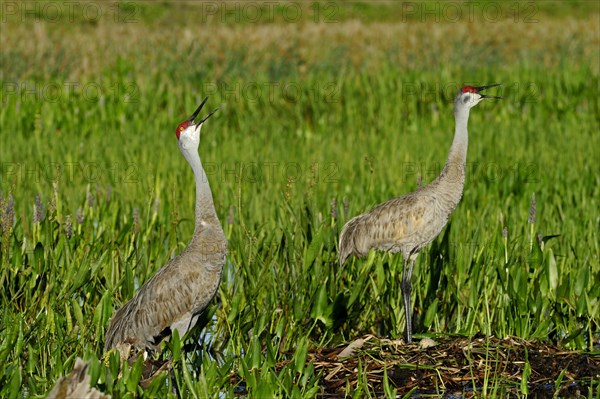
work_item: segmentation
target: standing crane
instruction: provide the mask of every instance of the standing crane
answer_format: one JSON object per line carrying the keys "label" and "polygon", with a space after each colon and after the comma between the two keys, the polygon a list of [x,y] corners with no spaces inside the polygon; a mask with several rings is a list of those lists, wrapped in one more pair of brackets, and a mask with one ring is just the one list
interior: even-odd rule
{"label": "standing crane", "polygon": [[481,94],[482,90],[500,85],[494,84],[480,87],[463,86],[459,91],[454,101],[455,133],[446,163],[440,175],[431,183],[403,196],[392,199],[377,206],[369,212],[356,216],[346,223],[340,235],[339,246],[339,261],[342,266],[350,256],[365,257],[373,249],[395,253],[401,252],[404,260],[401,287],[404,302],[406,326],[406,343],[412,343],[411,309],[410,305],[411,287],[411,278],[415,259],[421,249],[433,241],[443,228],[462,197],[465,177],[468,136],[467,127],[470,109],[476,105],[484,98],[502,98]]}
{"label": "standing crane", "polygon": [[191,117],[178,125],[176,132],[179,149],[192,168],[195,178],[196,194],[194,234],[187,248],[178,256],[172,259],[141,287],[137,294],[118,311],[113,318],[106,334],[105,349],[117,348],[122,354],[132,346],[140,350],[154,351],[158,349],[160,342],[177,330],[181,339],[196,323],[199,316],[215,295],[219,285],[227,251],[227,242],[215,210],[210,186],[198,153],[201,129],[205,121],[218,110],[216,109],[197,122],[194,121],[207,101],[206,97]]}

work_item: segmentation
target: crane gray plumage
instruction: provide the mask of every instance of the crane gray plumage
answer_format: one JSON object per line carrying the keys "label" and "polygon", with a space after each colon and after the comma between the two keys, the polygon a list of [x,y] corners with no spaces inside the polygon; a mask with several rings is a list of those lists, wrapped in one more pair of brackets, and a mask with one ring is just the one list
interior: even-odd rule
{"label": "crane gray plumage", "polygon": [[483,90],[500,85],[495,84],[481,87],[463,86],[454,100],[455,134],[446,163],[440,175],[428,185],[400,197],[392,199],[377,206],[370,211],[353,218],[345,224],[340,235],[339,246],[339,261],[342,266],[350,256],[365,257],[371,249],[396,253],[401,252],[404,260],[401,287],[404,301],[406,325],[406,339],[408,343],[412,342],[411,309],[410,305],[411,279],[414,262],[420,250],[431,242],[438,236],[461,199],[465,180],[466,160],[468,141],[467,127],[470,109],[484,98],[501,98],[480,94]]}
{"label": "crane gray plumage", "polygon": [[91,387],[91,378],[89,372],[89,362],[84,362],[81,358],[77,358],[75,365],[70,374],[59,379],[53,389],[45,399],[111,399],[111,396],[103,393],[95,388]]}
{"label": "crane gray plumage", "polygon": [[105,350],[125,345],[130,345],[141,350],[157,350],[160,342],[177,330],[181,339],[195,324],[199,316],[215,295],[219,285],[227,251],[227,242],[215,210],[210,186],[198,153],[202,125],[216,110],[198,122],[194,122],[207,99],[206,97],[191,117],[179,125],[176,132],[179,148],[193,170],[196,184],[195,229],[190,243],[182,253],[171,260],[143,285],[136,295],[115,314],[106,333]]}

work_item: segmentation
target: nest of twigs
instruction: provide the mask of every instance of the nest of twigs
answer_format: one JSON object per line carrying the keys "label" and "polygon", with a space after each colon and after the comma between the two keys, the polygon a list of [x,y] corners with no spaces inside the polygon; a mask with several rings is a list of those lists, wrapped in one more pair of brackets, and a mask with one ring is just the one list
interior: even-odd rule
{"label": "nest of twigs", "polygon": [[[366,336],[342,347],[317,349],[307,356],[307,361],[314,363],[315,371],[320,373],[323,390],[321,397],[326,398],[346,397],[358,387],[359,382],[367,382],[372,393],[384,395],[384,374],[387,375],[387,382],[400,396],[410,392],[421,397],[432,395],[443,397],[458,393],[463,399],[480,395],[485,387],[489,389],[502,387],[507,394],[521,392],[524,374],[529,393],[538,398],[552,397],[557,389],[565,397],[586,395],[591,383],[600,379],[600,356],[581,352],[566,351],[554,345],[515,338],[499,339],[491,337],[470,339],[445,337],[437,340],[425,339],[419,343],[407,345],[401,340],[392,340]],[[276,366],[279,370],[289,361],[282,361]]]}

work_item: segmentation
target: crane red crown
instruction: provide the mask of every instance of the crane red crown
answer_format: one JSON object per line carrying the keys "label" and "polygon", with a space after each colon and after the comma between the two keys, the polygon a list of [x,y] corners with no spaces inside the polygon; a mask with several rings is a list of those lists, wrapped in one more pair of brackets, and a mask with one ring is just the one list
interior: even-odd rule
{"label": "crane red crown", "polygon": [[178,126],[175,133],[178,140],[179,140],[180,136],[180,135],[185,129],[189,127],[190,123],[190,121],[188,120],[184,120],[186,121],[181,122]]}
{"label": "crane red crown", "polygon": [[471,86],[464,86],[461,88],[461,92],[464,93],[468,93],[466,92],[473,93],[478,93],[477,89],[475,87]]}

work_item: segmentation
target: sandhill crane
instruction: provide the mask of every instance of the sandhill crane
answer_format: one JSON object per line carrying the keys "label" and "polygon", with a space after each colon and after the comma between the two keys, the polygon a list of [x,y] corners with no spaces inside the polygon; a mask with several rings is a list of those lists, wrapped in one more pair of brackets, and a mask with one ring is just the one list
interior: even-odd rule
{"label": "sandhill crane", "polygon": [[82,399],[110,399],[112,396],[104,394],[96,389],[91,387],[90,382],[90,376],[88,371],[89,363],[85,362],[80,358],[77,358],[75,365],[71,373],[67,376],[60,378],[50,393],[48,394],[47,399],[69,399],[73,398]]}
{"label": "sandhill crane", "polygon": [[155,351],[162,340],[168,337],[176,330],[181,338],[196,324],[198,317],[215,295],[219,285],[227,251],[227,242],[215,210],[210,186],[198,153],[201,129],[204,123],[216,110],[197,122],[194,121],[207,100],[206,97],[191,117],[178,125],[176,132],[179,149],[192,168],[195,178],[196,193],[194,234],[187,248],[178,256],[172,259],[141,287],[138,293],[118,311],[112,320],[106,334],[105,351],[116,347],[124,358],[131,347],[141,350]]}
{"label": "sandhill crane", "polygon": [[440,175],[428,185],[400,197],[392,199],[377,206],[370,211],[353,218],[345,224],[340,235],[339,246],[339,261],[341,266],[351,255],[363,257],[372,249],[394,253],[402,252],[403,258],[403,275],[401,285],[405,310],[407,344],[412,342],[411,310],[410,304],[411,280],[414,262],[420,250],[434,240],[446,224],[450,215],[460,201],[464,187],[468,138],[467,127],[470,109],[485,98],[500,98],[502,97],[483,95],[480,91],[500,85],[494,84],[480,87],[465,86],[460,89],[454,101],[455,133],[446,163]]}

